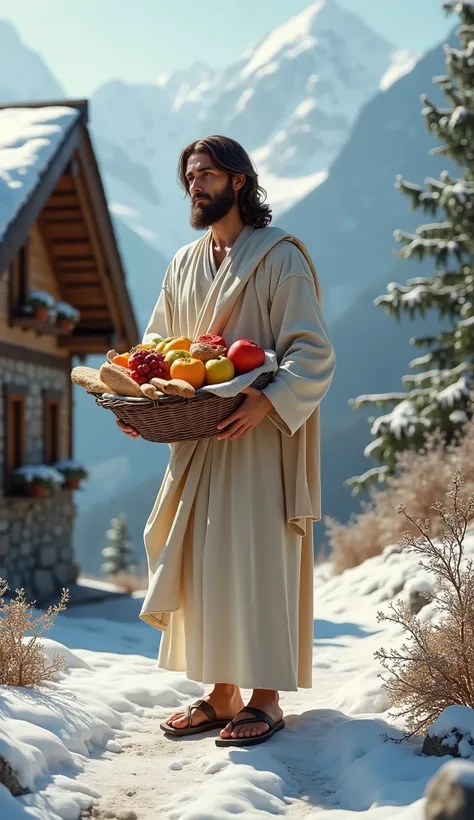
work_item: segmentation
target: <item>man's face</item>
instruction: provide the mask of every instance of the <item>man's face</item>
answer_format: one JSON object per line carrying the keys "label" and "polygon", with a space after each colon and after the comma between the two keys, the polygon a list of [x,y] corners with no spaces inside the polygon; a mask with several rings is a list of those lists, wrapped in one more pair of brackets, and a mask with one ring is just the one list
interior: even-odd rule
{"label": "man's face", "polygon": [[228,214],[236,202],[236,194],[234,190],[232,177],[220,169],[216,168],[210,156],[204,153],[191,154],[187,164],[186,174],[191,202],[191,226],[198,230],[203,230],[222,219]]}

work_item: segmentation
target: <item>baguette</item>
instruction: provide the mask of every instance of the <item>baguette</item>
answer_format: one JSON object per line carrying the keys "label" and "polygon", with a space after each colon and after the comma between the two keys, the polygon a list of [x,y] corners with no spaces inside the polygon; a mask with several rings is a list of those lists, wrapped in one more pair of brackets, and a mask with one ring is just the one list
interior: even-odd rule
{"label": "baguette", "polygon": [[87,392],[101,394],[114,392],[101,378],[99,370],[85,366],[76,366],[71,373],[71,379],[73,383],[85,388]]}
{"label": "baguette", "polygon": [[100,379],[115,393],[128,397],[144,397],[139,386],[132,378],[124,368],[108,363],[103,363],[100,368]]}

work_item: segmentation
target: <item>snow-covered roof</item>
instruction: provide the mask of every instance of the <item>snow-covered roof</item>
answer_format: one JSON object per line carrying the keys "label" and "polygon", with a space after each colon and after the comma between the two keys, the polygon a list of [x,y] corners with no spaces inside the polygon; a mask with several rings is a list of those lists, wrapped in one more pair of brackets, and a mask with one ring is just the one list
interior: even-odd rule
{"label": "snow-covered roof", "polygon": [[36,108],[22,107],[5,108],[0,110],[0,242],[2,241],[8,228],[16,218],[19,212],[31,196],[70,130],[75,125],[81,113],[76,109],[65,106],[56,105]]}

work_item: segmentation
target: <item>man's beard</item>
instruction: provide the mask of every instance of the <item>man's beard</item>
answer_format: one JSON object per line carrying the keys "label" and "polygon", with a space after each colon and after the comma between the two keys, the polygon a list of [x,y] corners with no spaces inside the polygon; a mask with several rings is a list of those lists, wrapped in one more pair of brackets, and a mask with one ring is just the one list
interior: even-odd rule
{"label": "man's beard", "polygon": [[235,203],[235,197],[231,179],[230,177],[226,188],[220,193],[209,199],[205,198],[200,202],[192,203],[191,208],[191,216],[190,221],[192,228],[199,230],[203,230],[208,228],[216,222],[224,218],[228,214]]}

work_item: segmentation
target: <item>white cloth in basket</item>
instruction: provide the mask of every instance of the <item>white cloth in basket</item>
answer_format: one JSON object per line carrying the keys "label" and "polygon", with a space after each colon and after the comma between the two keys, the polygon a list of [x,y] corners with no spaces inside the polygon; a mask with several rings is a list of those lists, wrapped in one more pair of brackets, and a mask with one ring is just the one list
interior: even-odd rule
{"label": "white cloth in basket", "polygon": [[263,365],[247,373],[237,376],[233,379],[224,383],[213,385],[207,385],[197,390],[195,394],[206,393],[210,393],[224,398],[237,396],[244,389],[252,385],[256,378],[261,375],[267,373],[273,373],[277,371],[278,367],[276,352],[271,350],[265,350],[265,361]]}
{"label": "white cloth in basket", "polygon": [[[206,393],[211,393],[224,398],[237,396],[244,389],[252,385],[256,378],[265,373],[275,373],[278,369],[278,364],[276,352],[271,350],[265,350],[265,361],[263,365],[249,372],[236,377],[228,382],[215,385],[207,385],[197,390],[195,394]],[[150,401],[148,398],[128,397],[122,396],[130,403],[146,403]],[[104,394],[104,398],[117,398],[117,394]]]}

